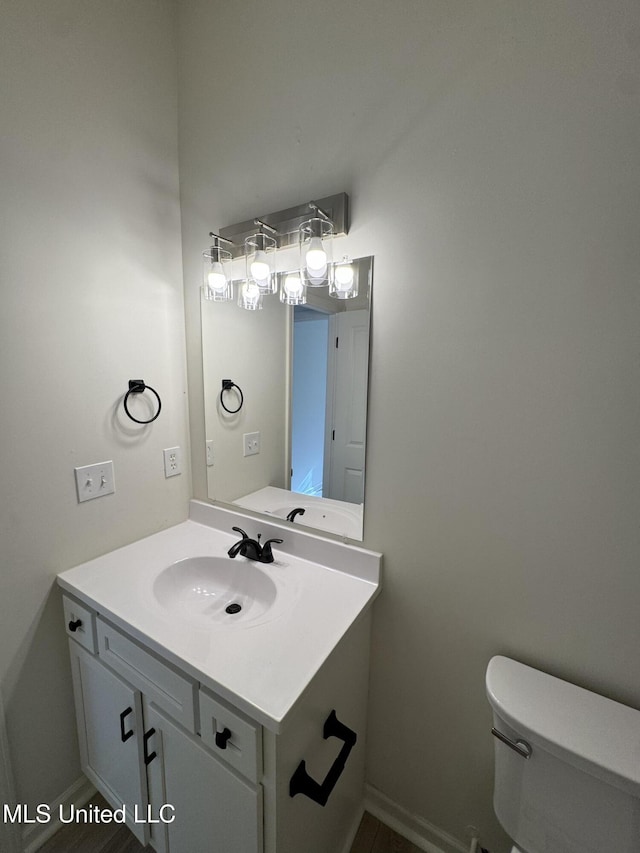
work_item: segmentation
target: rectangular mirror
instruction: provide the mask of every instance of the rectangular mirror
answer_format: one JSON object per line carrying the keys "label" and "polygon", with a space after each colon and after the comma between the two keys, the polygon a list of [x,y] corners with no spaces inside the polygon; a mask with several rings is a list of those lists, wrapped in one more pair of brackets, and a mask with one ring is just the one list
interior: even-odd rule
{"label": "rectangular mirror", "polygon": [[[264,298],[262,311],[245,311],[234,302],[201,301],[202,338],[208,496],[212,501],[239,506],[308,527],[361,541],[363,529],[367,402],[373,257],[353,260],[359,295],[351,299],[330,298],[326,288],[308,288],[305,306],[285,306],[276,294]],[[230,380],[235,385],[223,391],[222,380]]]}

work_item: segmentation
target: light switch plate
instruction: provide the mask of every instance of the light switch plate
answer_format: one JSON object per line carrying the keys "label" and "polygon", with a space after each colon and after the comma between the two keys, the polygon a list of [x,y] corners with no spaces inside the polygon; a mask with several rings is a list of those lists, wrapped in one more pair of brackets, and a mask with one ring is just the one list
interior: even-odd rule
{"label": "light switch plate", "polygon": [[260,432],[254,432],[243,435],[243,455],[245,456],[255,455],[260,453]]}
{"label": "light switch plate", "polygon": [[115,489],[113,461],[105,461],[105,462],[74,468],[78,498],[78,502],[82,502],[114,493]]}

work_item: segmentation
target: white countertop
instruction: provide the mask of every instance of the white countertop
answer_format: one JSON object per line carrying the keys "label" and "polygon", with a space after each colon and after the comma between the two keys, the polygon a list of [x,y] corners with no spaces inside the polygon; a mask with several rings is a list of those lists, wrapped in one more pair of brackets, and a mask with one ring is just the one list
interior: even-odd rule
{"label": "white countertop", "polygon": [[[265,523],[233,511],[192,501],[190,520],[59,574],[58,584],[119,627],[272,730],[279,733],[286,716],[349,627],[366,611],[379,591],[381,555],[356,547],[326,540],[314,534],[292,529],[290,524],[280,525]],[[264,538],[278,536],[286,541],[273,549],[275,560],[272,564],[257,564],[278,586],[278,600],[269,618],[249,624],[208,625],[171,614],[156,599],[151,589],[158,574],[174,562],[188,557],[223,556],[239,537],[230,531],[233,525],[243,527],[251,538],[260,530]]]}

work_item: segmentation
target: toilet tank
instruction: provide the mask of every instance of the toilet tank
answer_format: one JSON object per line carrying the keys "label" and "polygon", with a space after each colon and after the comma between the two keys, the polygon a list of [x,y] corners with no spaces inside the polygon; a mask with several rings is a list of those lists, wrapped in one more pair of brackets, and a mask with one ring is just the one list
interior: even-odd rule
{"label": "toilet tank", "polygon": [[487,695],[493,711],[494,728],[512,742],[525,741],[531,749],[531,757],[525,758],[501,740],[495,738],[494,810],[505,831],[524,853],[640,853],[640,712],[502,656],[490,660],[486,675]]}

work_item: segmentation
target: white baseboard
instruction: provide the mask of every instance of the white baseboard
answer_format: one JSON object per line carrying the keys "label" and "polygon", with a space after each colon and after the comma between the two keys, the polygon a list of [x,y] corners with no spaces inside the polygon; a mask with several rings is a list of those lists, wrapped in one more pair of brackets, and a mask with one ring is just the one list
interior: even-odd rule
{"label": "white baseboard", "polygon": [[[64,806],[64,812],[68,813],[70,805],[78,808],[86,804],[95,793],[96,789],[86,777],[82,776],[52,803],[50,805],[50,815],[60,815],[60,805]],[[42,847],[63,825],[57,816],[45,824],[33,824],[23,830],[22,840],[24,853],[34,853]]]}
{"label": "white baseboard", "polygon": [[426,853],[468,853],[468,848],[452,836],[421,817],[413,814],[398,805],[377,789],[367,784],[365,788],[365,810]]}
{"label": "white baseboard", "polygon": [[[426,820],[407,811],[371,785],[366,785],[364,809],[426,853],[468,853],[468,848],[447,833]],[[68,811],[72,803],[77,809],[86,804],[97,790],[84,775],[49,806],[51,815],[59,814],[61,804]],[[23,853],[36,853],[62,826],[60,819],[53,819],[50,823],[30,826],[23,832]],[[351,829],[342,853],[348,853],[356,836],[362,815],[361,811]]]}

